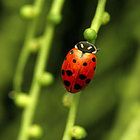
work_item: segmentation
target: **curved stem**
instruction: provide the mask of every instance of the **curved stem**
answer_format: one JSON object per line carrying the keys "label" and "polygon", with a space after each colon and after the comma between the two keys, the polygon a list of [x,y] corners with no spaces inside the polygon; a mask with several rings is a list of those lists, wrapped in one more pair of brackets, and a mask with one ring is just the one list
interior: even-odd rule
{"label": "curved stem", "polygon": [[73,96],[72,101],[71,107],[70,108],[68,117],[66,127],[62,140],[71,140],[71,136],[70,131],[71,129],[74,125],[77,111],[80,95],[81,94],[72,95],[74,94],[70,95]]}
{"label": "curved stem", "polygon": [[29,128],[31,125],[33,118],[33,117],[37,103],[37,102],[39,95],[39,94],[41,87],[38,81],[38,77],[42,74],[48,57],[47,58],[49,50],[52,40],[53,34],[54,34],[54,30],[52,26],[47,26],[48,28],[46,35],[46,37],[43,42],[45,42],[42,44],[45,44],[47,38],[47,45],[43,45],[39,53],[38,60],[35,68],[35,72],[33,80],[31,87],[31,90],[29,92],[30,97],[30,101],[28,105],[25,109],[23,113],[22,122],[21,127],[22,127],[20,132],[18,140],[27,140],[29,136],[28,133]]}
{"label": "curved stem", "polygon": [[[28,131],[32,123],[33,117],[37,103],[41,87],[40,83],[39,83],[38,79],[42,74],[44,71],[47,61],[48,61],[49,53],[52,41],[54,34],[55,25],[51,23],[47,22],[49,24],[47,24],[45,32],[42,38],[41,47],[41,48],[38,55],[37,62],[36,64],[34,73],[30,91],[29,90],[30,101],[28,105],[25,109],[23,113],[22,120],[21,129],[19,135],[18,140],[28,140],[29,136],[29,135]],[[56,15],[59,15],[61,11],[64,0],[55,0],[53,4],[51,9],[57,8],[56,5],[61,5],[61,8],[59,8],[59,11],[57,11]]]}
{"label": "curved stem", "polygon": [[106,0],[98,0],[98,3],[94,18],[93,19],[91,24],[91,28],[95,30],[96,32],[97,34],[98,32],[98,31],[101,25],[102,25],[103,15],[105,11],[105,8]]}
{"label": "curved stem", "polygon": [[[16,70],[13,82],[13,88],[15,92],[15,96],[16,94],[16,93],[21,91],[21,89],[23,78],[24,69],[29,56],[30,55],[29,44],[31,42],[35,35],[36,28],[38,21],[38,16],[34,18],[30,23],[28,27],[27,33],[26,36],[23,47],[22,46],[21,54],[20,54]],[[35,5],[34,6],[37,11],[38,12],[40,13],[42,9],[43,3],[44,5],[44,0],[36,0],[35,3]]]}
{"label": "curved stem", "polygon": [[[75,121],[77,110],[79,100],[80,94],[78,93],[77,95],[73,95],[73,99],[72,103],[70,107],[68,118],[66,126],[64,133],[63,138],[62,140],[71,140],[72,138],[71,133],[70,135],[70,130],[73,128]],[[97,34],[98,32],[98,31],[102,23],[103,17],[104,11],[105,13],[105,8],[106,0],[98,0],[97,8],[95,14],[94,18],[93,19],[91,24],[91,28],[95,30],[96,32]]]}

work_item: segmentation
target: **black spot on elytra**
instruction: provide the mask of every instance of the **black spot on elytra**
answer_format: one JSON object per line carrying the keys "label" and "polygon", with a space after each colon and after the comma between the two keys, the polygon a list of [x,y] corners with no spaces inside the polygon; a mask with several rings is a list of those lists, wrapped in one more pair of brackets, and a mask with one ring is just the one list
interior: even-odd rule
{"label": "black spot on elytra", "polygon": [[84,61],[83,66],[87,66],[87,63],[85,62]]}
{"label": "black spot on elytra", "polygon": [[64,80],[64,85],[66,86],[70,86],[70,82],[66,80]]}
{"label": "black spot on elytra", "polygon": [[65,70],[62,70],[61,73],[63,76],[65,74]]}
{"label": "black spot on elytra", "polygon": [[80,74],[79,77],[81,80],[85,80],[86,78],[86,76],[82,74]]}
{"label": "black spot on elytra", "polygon": [[96,62],[96,58],[94,56],[92,59],[93,62]]}
{"label": "black spot on elytra", "polygon": [[94,72],[96,69],[96,67],[94,67]]}
{"label": "black spot on elytra", "polygon": [[69,76],[73,76],[71,75],[73,74],[71,70],[66,70],[66,74]]}
{"label": "black spot on elytra", "polygon": [[86,82],[87,85],[91,80],[92,79],[88,79],[84,82]]}
{"label": "black spot on elytra", "polygon": [[75,52],[72,50],[71,49],[70,54],[73,54]]}
{"label": "black spot on elytra", "polygon": [[78,90],[82,88],[79,84],[75,84],[74,87],[74,89]]}
{"label": "black spot on elytra", "polygon": [[73,59],[73,63],[76,63],[76,61],[77,60]]}

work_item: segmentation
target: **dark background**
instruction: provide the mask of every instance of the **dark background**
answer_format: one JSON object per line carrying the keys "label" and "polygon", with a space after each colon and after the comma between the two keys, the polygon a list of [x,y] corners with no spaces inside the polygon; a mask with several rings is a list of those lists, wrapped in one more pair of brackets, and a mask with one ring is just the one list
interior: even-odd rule
{"label": "dark background", "polygon": [[[82,126],[86,129],[88,134],[85,140],[123,140],[124,134],[127,138],[127,131],[131,125],[131,122],[139,115],[140,117],[140,85],[139,87],[140,79],[140,10],[140,0],[120,0],[122,1],[114,0],[108,0],[106,6],[106,10],[110,13],[111,19],[108,25],[102,26],[98,34],[98,37],[96,41],[96,46],[101,49],[97,55],[98,60],[97,65],[96,74],[94,79],[86,89],[82,91],[77,115],[76,124]],[[63,106],[62,102],[62,98],[65,92],[65,91],[60,78],[60,71],[61,65],[66,54],[75,44],[83,39],[83,31],[89,27],[95,12],[97,0],[66,0],[63,7],[62,16],[63,18],[61,23],[56,27],[55,34],[50,52],[49,63],[46,69],[54,75],[55,79],[54,83],[50,86],[42,89],[36,111],[34,122],[40,124],[44,130],[44,134],[42,140],[60,140],[62,137],[68,113],[68,109]],[[29,22],[21,17],[19,13],[21,7],[25,4],[33,3],[32,1],[22,0],[1,0],[0,3],[0,140],[16,140],[19,130],[22,110],[15,105],[12,99],[9,98],[9,94],[12,90],[12,82],[15,72],[16,66],[26,34]],[[26,91],[29,89],[36,58],[36,54],[32,54],[30,57],[25,69],[23,90]],[[46,16],[51,4],[51,0],[46,0],[43,13],[38,24],[37,35],[35,36],[39,36],[44,32],[44,28],[46,24]],[[136,138],[136,140],[140,139],[140,136]]]}

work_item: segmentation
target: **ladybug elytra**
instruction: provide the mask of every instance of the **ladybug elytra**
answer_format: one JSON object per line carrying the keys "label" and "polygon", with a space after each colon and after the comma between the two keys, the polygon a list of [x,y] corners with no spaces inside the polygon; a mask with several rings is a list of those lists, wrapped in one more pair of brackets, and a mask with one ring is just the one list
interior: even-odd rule
{"label": "ladybug elytra", "polygon": [[96,57],[95,55],[97,51],[96,47],[92,44],[86,41],[82,41],[78,43],[77,43],[74,48],[70,50],[66,56],[64,61],[63,62],[61,70],[61,76],[65,87],[68,92],[74,93],[78,92],[86,86],[91,80],[93,78],[96,67]]}

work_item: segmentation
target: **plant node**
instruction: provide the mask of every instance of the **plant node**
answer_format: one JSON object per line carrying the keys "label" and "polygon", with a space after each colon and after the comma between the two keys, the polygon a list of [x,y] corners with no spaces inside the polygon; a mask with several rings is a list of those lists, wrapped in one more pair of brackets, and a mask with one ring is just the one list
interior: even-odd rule
{"label": "plant node", "polygon": [[54,79],[52,74],[48,72],[44,72],[39,78],[39,83],[40,81],[41,85],[46,86],[51,85],[49,84],[53,84],[51,83],[55,80]]}
{"label": "plant node", "polygon": [[37,124],[33,124],[29,129],[29,133],[30,137],[35,138],[40,138],[41,137],[43,132],[42,128],[38,125]]}
{"label": "plant node", "polygon": [[26,19],[32,19],[37,16],[38,16],[39,13],[38,12],[33,5],[24,5],[20,10],[20,14]]}
{"label": "plant node", "polygon": [[62,18],[60,14],[54,14],[52,13],[48,15],[47,19],[51,24],[55,24],[56,25],[60,23]]}
{"label": "plant node", "polygon": [[72,130],[71,131],[72,138],[73,137],[76,139],[81,139],[85,138],[87,134],[84,128],[80,126],[73,126]]}
{"label": "plant node", "polygon": [[30,100],[29,94],[28,96],[26,93],[20,93],[16,95],[15,98],[15,104],[18,106],[23,108],[27,106]]}
{"label": "plant node", "polygon": [[84,38],[90,42],[92,42],[96,39],[97,35],[96,31],[95,30],[91,28],[87,28],[84,32]]}
{"label": "plant node", "polygon": [[103,14],[102,24],[105,25],[110,21],[110,14],[109,13],[105,11]]}

